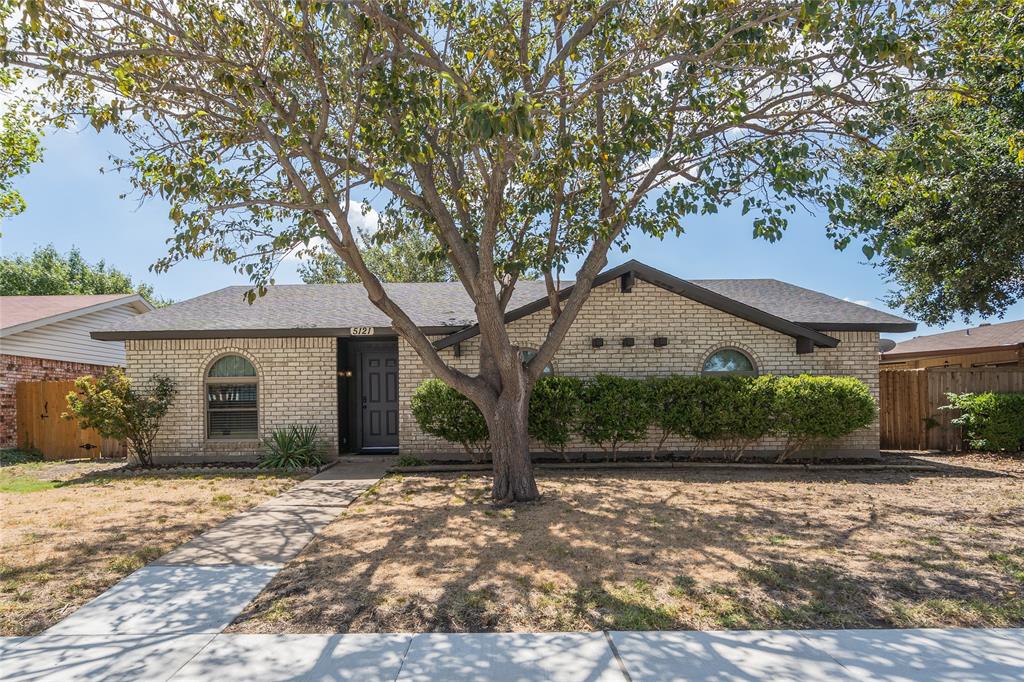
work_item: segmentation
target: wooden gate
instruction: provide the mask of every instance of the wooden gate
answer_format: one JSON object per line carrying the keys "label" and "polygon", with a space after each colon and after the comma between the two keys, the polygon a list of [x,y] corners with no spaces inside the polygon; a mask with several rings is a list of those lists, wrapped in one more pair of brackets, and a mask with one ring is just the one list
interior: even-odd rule
{"label": "wooden gate", "polygon": [[74,381],[41,381],[37,382],[19,382],[16,386],[16,416],[17,442],[19,446],[39,450],[47,460],[80,458],[119,457],[124,455],[123,444],[116,440],[103,438],[94,429],[81,429],[76,421],[62,419],[61,414],[67,411],[66,395],[75,390]]}
{"label": "wooden gate", "polygon": [[1010,368],[955,368],[935,367],[925,369],[880,370],[880,395],[879,396],[881,443],[882,449],[903,449],[956,451],[962,447],[962,435],[958,427],[949,422],[959,414],[955,411],[939,409],[948,404],[947,393],[984,392],[1007,393],[1024,391],[1024,369]]}

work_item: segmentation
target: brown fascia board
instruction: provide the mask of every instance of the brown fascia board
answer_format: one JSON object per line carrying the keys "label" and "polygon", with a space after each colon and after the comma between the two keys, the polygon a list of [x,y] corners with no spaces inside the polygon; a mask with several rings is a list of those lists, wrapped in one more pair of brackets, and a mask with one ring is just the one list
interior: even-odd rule
{"label": "brown fascia board", "polygon": [[899,333],[915,331],[917,328],[917,322],[892,322],[870,323],[850,323],[798,322],[799,325],[822,332],[835,331],[873,331],[889,333]]}
{"label": "brown fascia board", "polygon": [[884,353],[880,354],[880,361],[900,361],[908,359],[949,355],[970,355],[1003,350],[1024,349],[1024,342],[980,347],[942,349],[923,351],[907,351],[900,353]]}
{"label": "brown fascia board", "polygon": [[[839,340],[809,328],[770,314],[636,261],[632,260],[610,269],[595,277],[592,287],[598,287],[624,275],[632,276],[669,291],[797,339],[809,339],[814,346],[833,348],[839,345]],[[436,349],[442,349],[479,335],[479,325],[472,325],[433,343]],[[548,307],[548,298],[544,297],[506,313],[505,322],[509,323]],[[559,291],[558,298],[563,301],[570,295],[575,284]]]}
{"label": "brown fascia board", "polygon": [[[307,337],[350,337],[356,339],[397,338],[397,332],[391,327],[374,327],[373,335],[351,335],[352,327],[336,328],[314,328],[304,327],[287,329],[247,329],[225,330],[149,330],[127,331],[94,331],[89,334],[92,339],[106,341],[147,340],[180,340],[234,338],[284,338]],[[451,326],[429,326],[420,328],[425,335],[450,334],[463,328]]]}

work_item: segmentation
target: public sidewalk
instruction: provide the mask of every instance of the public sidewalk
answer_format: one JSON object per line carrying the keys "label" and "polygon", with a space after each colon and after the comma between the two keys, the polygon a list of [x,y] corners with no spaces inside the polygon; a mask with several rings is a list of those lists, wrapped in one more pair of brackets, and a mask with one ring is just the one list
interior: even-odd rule
{"label": "public sidewalk", "polygon": [[165,679],[221,632],[289,561],[296,557],[315,535],[384,474],[392,458],[352,459],[344,460],[259,506],[231,518],[130,575],[40,635],[32,638],[10,638],[0,642],[0,679],[118,678],[125,679]]}
{"label": "public sidewalk", "polygon": [[220,635],[147,635],[75,638],[43,636],[11,643],[3,654],[3,679],[186,680],[246,681],[323,680],[460,682],[465,681],[638,682],[680,680],[746,681],[761,680],[892,680],[902,682],[1010,682],[1024,679],[1024,630],[925,630],[767,631],[454,634]]}

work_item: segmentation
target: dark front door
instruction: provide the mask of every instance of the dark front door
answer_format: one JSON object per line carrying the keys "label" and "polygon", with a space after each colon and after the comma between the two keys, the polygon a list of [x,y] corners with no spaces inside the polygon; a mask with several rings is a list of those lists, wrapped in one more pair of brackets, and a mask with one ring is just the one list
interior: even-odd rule
{"label": "dark front door", "polygon": [[393,347],[368,347],[361,349],[359,368],[359,392],[358,401],[360,413],[360,448],[398,448],[398,368],[397,349]]}

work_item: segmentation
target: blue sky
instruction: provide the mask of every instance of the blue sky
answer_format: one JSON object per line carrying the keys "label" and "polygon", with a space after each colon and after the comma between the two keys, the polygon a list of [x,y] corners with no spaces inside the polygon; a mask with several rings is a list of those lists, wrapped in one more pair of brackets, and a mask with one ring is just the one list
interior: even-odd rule
{"label": "blue sky", "polygon": [[[29,253],[35,246],[52,243],[62,252],[76,245],[90,262],[101,258],[139,280],[152,284],[160,296],[180,300],[232,284],[246,284],[245,280],[223,264],[193,261],[176,266],[169,273],[156,275],[147,268],[165,252],[165,240],[172,234],[165,204],[155,201],[140,205],[135,199],[118,197],[131,190],[127,176],[111,172],[100,174],[99,168],[109,166],[108,155],[123,149],[119,140],[108,134],[96,134],[91,128],[79,132],[59,131],[46,137],[45,160],[17,183],[29,206],[25,213],[3,223],[2,251],[5,256]],[[629,254],[611,253],[612,266],[632,257],[684,278],[775,278],[882,309],[887,287],[878,270],[865,263],[858,247],[838,253],[824,235],[825,216],[797,215],[782,241],[774,244],[752,239],[750,223],[732,209],[713,216],[693,218],[684,236],[661,241],[644,237],[632,239]],[[278,283],[299,283],[294,263],[284,263],[278,273]],[[1024,303],[1019,303],[1009,310],[1005,319],[1024,318]],[[898,339],[939,330],[920,325],[918,333],[892,336]],[[946,329],[963,327],[957,322]]]}

